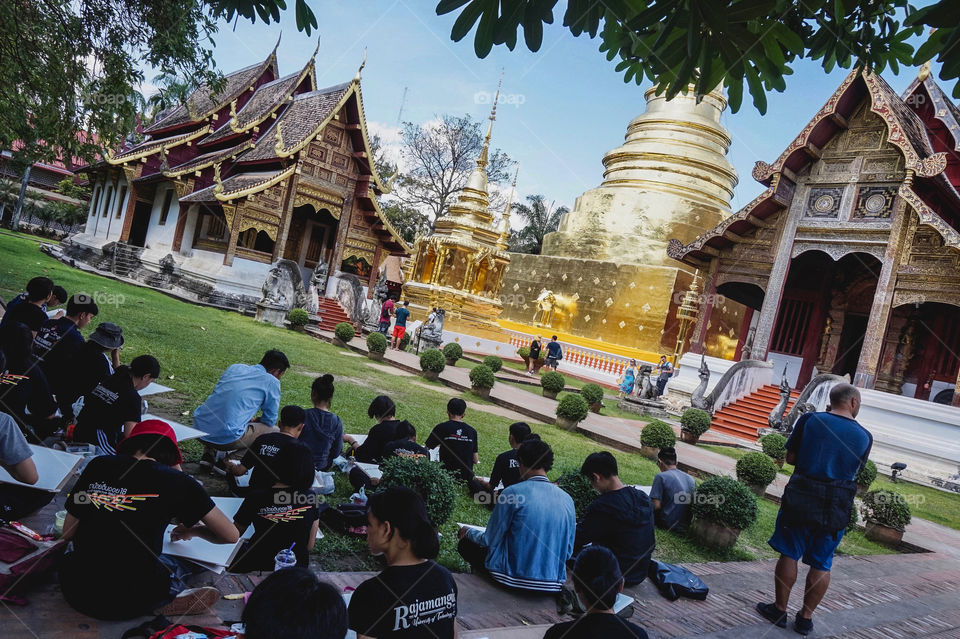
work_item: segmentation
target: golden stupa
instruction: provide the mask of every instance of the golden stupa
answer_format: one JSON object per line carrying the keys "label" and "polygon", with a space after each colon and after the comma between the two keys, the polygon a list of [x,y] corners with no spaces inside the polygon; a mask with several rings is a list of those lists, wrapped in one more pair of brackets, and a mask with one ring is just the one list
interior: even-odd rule
{"label": "golden stupa", "polygon": [[494,216],[489,209],[488,179],[486,170],[493,123],[495,119],[499,87],[490,113],[488,129],[481,152],[462,192],[447,214],[436,220],[432,235],[416,239],[413,249],[413,259],[403,289],[404,298],[409,301],[413,319],[424,319],[433,307],[445,309],[445,329],[481,337],[504,340],[505,336],[496,321],[503,309],[499,294],[505,270],[511,259],[506,251],[509,234],[509,204],[499,224],[494,224]]}
{"label": "golden stupa", "polygon": [[[688,243],[729,216],[737,175],[726,156],[732,138],[719,121],[727,103],[719,88],[698,100],[692,89],[669,100],[652,88],[645,91],[646,109],[628,125],[624,145],[605,153],[603,184],[578,196],[573,209],[563,217],[557,232],[546,235],[541,255],[513,254],[502,285],[506,303],[500,325],[527,333],[556,333],[569,342],[649,360],[674,352],[680,327],[676,312],[695,274],[688,267],[667,257],[666,248],[669,237]],[[744,311],[739,304],[731,303],[714,312],[706,345],[711,354],[732,356]]]}

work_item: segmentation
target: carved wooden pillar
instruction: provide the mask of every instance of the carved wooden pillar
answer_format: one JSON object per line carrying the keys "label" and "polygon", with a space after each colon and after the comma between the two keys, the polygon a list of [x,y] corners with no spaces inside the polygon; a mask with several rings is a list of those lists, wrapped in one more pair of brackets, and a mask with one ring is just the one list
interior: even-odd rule
{"label": "carved wooden pillar", "polygon": [[296,190],[299,183],[300,175],[300,162],[298,162],[298,166],[292,178],[288,183],[288,187],[286,191],[286,201],[283,205],[283,210],[281,214],[280,226],[278,231],[274,249],[270,261],[275,262],[284,256],[284,248],[287,242],[289,232],[291,223]]}
{"label": "carved wooden pillar", "polygon": [[693,332],[690,338],[689,352],[700,354],[704,353],[704,345],[716,295],[716,291],[719,263],[719,258],[712,258],[705,279],[705,283],[702,300],[699,306],[699,310]]}
{"label": "carved wooden pillar", "polygon": [[373,258],[373,262],[368,280],[368,298],[372,299],[374,286],[375,286],[378,279],[378,271],[380,266],[382,254],[382,244],[378,241]]}
{"label": "carved wooden pillar", "polygon": [[890,235],[885,252],[874,298],[864,336],[863,344],[853,384],[862,388],[873,388],[875,384],[884,336],[889,322],[896,283],[896,275],[899,268],[906,238],[909,218],[912,213],[908,211],[904,201],[898,196],[894,202],[892,215]]}
{"label": "carved wooden pillar", "polygon": [[133,221],[137,198],[137,190],[133,182],[141,174],[144,164],[139,162],[135,168],[128,168],[125,164],[123,169],[128,185],[127,205],[123,217],[123,223],[119,241],[128,242]]}
{"label": "carved wooden pillar", "polygon": [[[240,233],[241,219],[240,221],[241,214],[239,208],[241,204],[238,203],[229,208],[222,206],[223,213],[225,218],[228,222],[230,233],[227,247],[223,263],[226,266],[232,266],[233,261],[235,256],[238,239]],[[232,224],[228,221],[232,219]]]}
{"label": "carved wooden pillar", "polygon": [[186,226],[187,220],[191,206],[197,206],[189,204],[185,207],[180,203],[180,199],[188,193],[192,191],[194,181],[192,178],[186,181],[177,180],[173,182],[173,187],[177,196],[178,208],[178,212],[177,219],[172,246],[172,251],[179,252],[181,248]]}

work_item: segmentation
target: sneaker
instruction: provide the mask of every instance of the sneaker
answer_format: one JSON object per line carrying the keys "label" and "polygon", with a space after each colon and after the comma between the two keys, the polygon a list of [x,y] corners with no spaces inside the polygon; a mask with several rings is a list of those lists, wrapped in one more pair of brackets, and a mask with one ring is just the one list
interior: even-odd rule
{"label": "sneaker", "polygon": [[772,623],[781,628],[785,628],[787,623],[787,613],[778,609],[773,603],[758,603],[756,606],[756,610],[759,614]]}
{"label": "sneaker", "polygon": [[160,616],[173,617],[203,614],[215,605],[221,595],[219,590],[211,586],[184,590],[172,601],[156,611]]}
{"label": "sneaker", "polygon": [[200,461],[199,462],[199,467],[208,469],[212,468],[216,460],[216,451],[213,449],[204,446],[204,451]]}
{"label": "sneaker", "polygon": [[811,633],[813,629],[813,623],[811,619],[801,617],[799,611],[795,617],[793,629],[798,633],[805,636]]}
{"label": "sneaker", "polygon": [[227,469],[227,463],[225,459],[222,459],[217,461],[212,465],[211,470],[217,474],[221,476],[225,476],[228,474]]}

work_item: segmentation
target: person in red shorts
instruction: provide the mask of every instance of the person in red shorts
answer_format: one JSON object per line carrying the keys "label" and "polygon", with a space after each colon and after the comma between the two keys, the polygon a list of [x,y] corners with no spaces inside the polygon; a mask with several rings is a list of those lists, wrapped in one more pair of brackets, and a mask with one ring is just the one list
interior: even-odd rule
{"label": "person in red shorts", "polygon": [[392,335],[392,343],[391,347],[395,349],[398,348],[400,341],[404,338],[406,327],[406,322],[410,315],[410,311],[408,309],[409,301],[404,301],[403,306],[395,310],[395,322]]}

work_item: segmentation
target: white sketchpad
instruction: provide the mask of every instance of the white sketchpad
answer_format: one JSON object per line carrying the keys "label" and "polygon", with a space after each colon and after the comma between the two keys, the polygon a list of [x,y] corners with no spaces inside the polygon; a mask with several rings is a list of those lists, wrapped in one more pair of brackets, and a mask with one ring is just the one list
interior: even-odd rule
{"label": "white sketchpad", "polygon": [[368,436],[365,434],[347,434],[348,436],[353,438],[356,442],[358,446],[362,445],[366,440]]}
{"label": "white sketchpad", "polygon": [[208,434],[206,432],[184,425],[169,419],[150,414],[143,414],[141,420],[155,419],[166,422],[174,431],[178,441],[177,442],[199,438]]}
{"label": "white sketchpad", "polygon": [[[215,544],[204,539],[194,538],[189,540],[171,541],[170,534],[175,527],[171,523],[165,532],[162,553],[190,560],[216,573],[221,573],[232,562],[252,528],[248,527],[247,531],[241,531],[240,540],[234,544]],[[243,501],[241,498],[223,497],[212,497],[213,501],[220,510],[224,512],[228,519],[233,520]]]}
{"label": "white sketchpad", "polygon": [[613,612],[614,614],[618,613],[629,605],[635,601],[634,598],[627,596],[622,593],[618,593],[618,594],[613,607]]}
{"label": "white sketchpad", "polygon": [[458,527],[465,527],[470,529],[474,529],[478,531],[482,534],[486,532],[486,527],[457,522]]}
{"label": "white sketchpad", "polygon": [[643,492],[647,495],[649,495],[652,489],[652,484],[651,486],[637,485],[631,485],[631,488],[632,487],[639,490]]}
{"label": "white sketchpad", "polygon": [[372,479],[378,479],[378,480],[382,477],[382,473],[378,465],[376,464],[357,462],[356,465],[360,468]]}
{"label": "white sketchpad", "polygon": [[59,492],[80,463],[84,459],[83,456],[36,445],[29,445],[33,453],[32,457],[37,469],[39,477],[37,484],[25,484],[14,479],[7,471],[0,467],[0,483],[4,483],[24,486],[50,492]]}
{"label": "white sketchpad", "polygon": [[139,391],[139,395],[143,397],[151,395],[169,392],[173,391],[174,389],[152,381],[147,387]]}
{"label": "white sketchpad", "polygon": [[[252,470],[248,470],[245,474],[236,477],[236,483],[238,487],[249,487],[252,474]],[[312,486],[313,489],[322,489],[324,485],[320,478],[320,472],[315,473],[314,482]]]}

